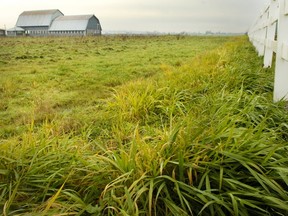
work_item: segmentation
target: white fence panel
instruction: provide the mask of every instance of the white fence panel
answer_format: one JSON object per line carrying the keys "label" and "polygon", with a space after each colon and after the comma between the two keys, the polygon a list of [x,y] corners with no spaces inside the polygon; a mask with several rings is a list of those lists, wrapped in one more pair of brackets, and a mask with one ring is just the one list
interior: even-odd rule
{"label": "white fence panel", "polygon": [[288,98],[288,45],[287,47],[288,41],[288,17],[286,11],[288,0],[279,0],[279,12],[278,25],[277,40],[278,42],[276,60],[276,66],[274,88],[274,100],[277,101],[283,98],[287,100]]}
{"label": "white fence panel", "polygon": [[281,99],[288,100],[288,0],[271,0],[270,5],[262,12],[260,16],[255,23],[250,29],[248,33],[251,42],[252,42],[260,56],[264,56],[264,67],[271,67],[273,57],[273,53],[276,53],[275,73],[274,88],[274,102],[281,100]]}

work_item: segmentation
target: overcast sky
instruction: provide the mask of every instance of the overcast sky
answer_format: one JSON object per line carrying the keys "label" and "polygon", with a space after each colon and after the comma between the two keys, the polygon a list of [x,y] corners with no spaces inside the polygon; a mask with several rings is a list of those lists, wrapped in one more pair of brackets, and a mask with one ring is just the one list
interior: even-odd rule
{"label": "overcast sky", "polygon": [[95,14],[99,19],[104,31],[147,31],[170,32],[204,32],[208,30],[216,32],[218,31],[225,32],[246,32],[255,19],[264,8],[268,4],[269,0],[50,0],[46,1],[36,0],[2,0],[0,18],[0,28],[10,28],[15,26],[18,17],[20,13],[26,10],[55,9],[60,9],[64,15],[91,14]]}

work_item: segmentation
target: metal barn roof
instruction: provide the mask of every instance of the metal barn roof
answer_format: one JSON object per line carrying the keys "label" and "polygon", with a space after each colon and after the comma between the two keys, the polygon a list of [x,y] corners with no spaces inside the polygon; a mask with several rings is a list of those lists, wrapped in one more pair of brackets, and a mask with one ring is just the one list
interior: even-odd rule
{"label": "metal barn roof", "polygon": [[54,18],[58,16],[63,16],[63,14],[60,10],[56,9],[52,10],[45,10],[29,11],[25,11],[22,13],[20,15],[17,21],[16,26],[24,27],[37,26],[50,26],[51,23]]}
{"label": "metal barn roof", "polygon": [[24,33],[25,30],[23,28],[19,27],[16,26],[16,27],[11,28],[6,31],[10,31],[8,32],[12,31],[23,31]]}
{"label": "metal barn roof", "polygon": [[97,19],[94,15],[76,15],[74,16],[62,16],[55,19],[52,24],[49,30],[50,31],[65,31],[86,30],[88,23],[90,18],[94,17]]}

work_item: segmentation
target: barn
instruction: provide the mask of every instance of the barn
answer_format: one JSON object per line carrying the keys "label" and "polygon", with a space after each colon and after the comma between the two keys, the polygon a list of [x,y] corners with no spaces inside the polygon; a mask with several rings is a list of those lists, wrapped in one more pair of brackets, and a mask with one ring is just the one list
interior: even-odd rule
{"label": "barn", "polygon": [[6,36],[6,30],[2,29],[0,29],[0,37]]}
{"label": "barn", "polygon": [[43,36],[48,35],[48,31],[52,23],[56,18],[64,15],[60,10],[56,9],[52,10],[43,10],[29,11],[25,11],[19,15],[16,25],[16,26],[21,28],[25,30],[25,34],[27,35],[36,36]]}
{"label": "barn", "polygon": [[61,16],[55,19],[52,24],[49,30],[49,34],[51,35],[68,36],[80,35],[84,36],[89,35],[101,35],[102,28],[98,19],[95,15],[76,15],[74,16]]}
{"label": "barn", "polygon": [[101,35],[102,29],[98,18],[94,15],[85,15],[65,16],[61,11],[57,9],[51,10],[43,10],[29,11],[25,11],[19,15],[17,22],[15,27],[6,32],[8,36],[13,36],[24,35],[31,36],[76,36],[97,35]]}

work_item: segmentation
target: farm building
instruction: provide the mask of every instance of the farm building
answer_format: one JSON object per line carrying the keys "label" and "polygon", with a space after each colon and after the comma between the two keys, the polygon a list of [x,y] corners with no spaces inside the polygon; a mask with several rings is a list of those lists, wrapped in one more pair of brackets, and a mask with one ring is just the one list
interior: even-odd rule
{"label": "farm building", "polygon": [[23,28],[19,27],[13,27],[15,28],[8,29],[7,32],[7,36],[24,36],[25,34],[25,30]]}
{"label": "farm building", "polygon": [[102,28],[98,19],[95,15],[87,15],[65,16],[60,10],[57,9],[53,10],[45,10],[29,11],[25,11],[19,15],[15,28],[10,29],[8,36],[14,36],[21,35],[20,31],[22,32],[24,30],[25,35],[32,36],[72,36],[101,35]]}
{"label": "farm building", "polygon": [[6,30],[2,29],[0,29],[0,37],[6,36]]}
{"label": "farm building", "polygon": [[63,13],[59,10],[55,9],[57,10],[45,10],[29,11],[25,11],[19,15],[19,17],[17,21],[16,26],[24,29],[26,35],[37,36],[43,36],[48,35],[48,31],[54,19],[60,16],[63,16]]}
{"label": "farm building", "polygon": [[101,27],[99,20],[93,15],[78,15],[74,16],[62,16],[55,19],[51,26],[48,32],[52,35],[84,35],[82,36],[91,35],[100,35],[102,30]]}

